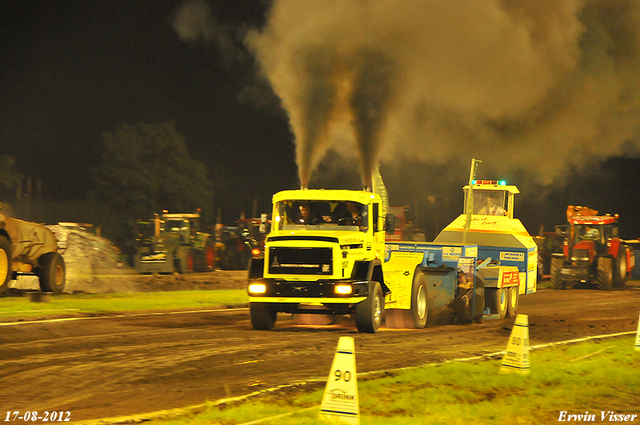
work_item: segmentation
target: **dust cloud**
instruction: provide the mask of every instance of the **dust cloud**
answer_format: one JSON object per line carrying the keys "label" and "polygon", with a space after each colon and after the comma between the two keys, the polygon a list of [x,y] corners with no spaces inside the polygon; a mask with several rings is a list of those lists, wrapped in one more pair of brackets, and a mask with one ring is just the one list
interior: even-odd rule
{"label": "dust cloud", "polygon": [[610,156],[639,151],[637,139],[640,121],[640,2],[633,0],[544,0],[533,2],[522,0],[488,0],[468,2],[445,0],[311,0],[274,0],[265,27],[247,32],[247,41],[288,114],[297,147],[297,158],[301,183],[308,183],[314,170],[331,149],[347,157],[358,158],[363,178],[377,161],[392,166],[408,159],[439,165],[463,159],[466,165],[472,156],[483,160],[483,168],[533,171],[546,183],[561,175],[563,169]]}

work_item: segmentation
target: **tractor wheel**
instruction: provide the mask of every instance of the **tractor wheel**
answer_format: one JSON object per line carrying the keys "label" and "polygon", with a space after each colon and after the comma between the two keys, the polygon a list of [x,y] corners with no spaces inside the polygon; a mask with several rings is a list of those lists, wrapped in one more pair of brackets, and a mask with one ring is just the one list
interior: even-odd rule
{"label": "tractor wheel", "polygon": [[185,274],[193,272],[194,263],[192,250],[189,248],[181,247],[177,249],[176,257],[174,263],[176,271],[180,274]]}
{"label": "tractor wheel", "polygon": [[499,315],[500,318],[504,318],[506,314],[508,302],[507,301],[507,290],[502,288],[485,288],[486,306],[490,308],[490,313]]}
{"label": "tractor wheel", "polygon": [[51,252],[45,254],[38,258],[38,265],[35,270],[35,271],[39,278],[41,290],[44,292],[52,292],[55,294],[59,294],[63,292],[66,278],[66,271],[64,259],[58,252]]}
{"label": "tractor wheel", "polygon": [[550,272],[551,276],[550,281],[553,289],[566,289],[566,281],[562,278],[561,271],[562,267],[564,263],[564,257],[557,258],[555,257],[551,259]]}
{"label": "tractor wheel", "polygon": [[617,257],[614,261],[613,272],[613,286],[617,288],[624,288],[626,284],[627,272],[627,255],[625,247],[622,245],[620,245]]}
{"label": "tractor wheel", "polygon": [[11,265],[11,247],[8,240],[5,236],[0,236],[0,294],[6,291],[9,282],[11,278],[12,272],[10,265]]}
{"label": "tractor wheel", "polygon": [[254,329],[259,330],[271,330],[275,325],[277,318],[277,311],[274,305],[267,303],[250,302],[250,311],[251,323]]}
{"label": "tractor wheel", "polygon": [[612,288],[613,274],[613,265],[614,261],[611,257],[607,256],[597,258],[597,277],[596,284],[599,289],[604,290],[609,290]]}
{"label": "tractor wheel", "polygon": [[369,294],[366,300],[356,304],[355,313],[356,326],[359,332],[370,333],[375,333],[378,329],[382,321],[382,317],[384,310],[384,299],[381,287],[378,282],[373,281],[369,283]]}
{"label": "tractor wheel", "polygon": [[516,286],[507,289],[508,294],[507,299],[508,305],[507,303],[506,317],[512,318],[511,317],[515,318],[517,314],[517,311],[519,303],[519,288]]}

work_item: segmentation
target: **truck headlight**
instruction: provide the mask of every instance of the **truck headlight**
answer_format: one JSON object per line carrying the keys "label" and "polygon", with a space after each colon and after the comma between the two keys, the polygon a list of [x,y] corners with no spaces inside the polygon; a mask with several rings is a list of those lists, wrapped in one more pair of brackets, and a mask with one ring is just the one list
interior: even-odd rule
{"label": "truck headlight", "polygon": [[335,294],[342,295],[348,295],[352,293],[353,291],[352,285],[348,284],[339,284],[335,285],[334,290]]}
{"label": "truck headlight", "polygon": [[262,283],[251,283],[248,288],[248,292],[251,294],[262,294],[266,293],[266,284]]}

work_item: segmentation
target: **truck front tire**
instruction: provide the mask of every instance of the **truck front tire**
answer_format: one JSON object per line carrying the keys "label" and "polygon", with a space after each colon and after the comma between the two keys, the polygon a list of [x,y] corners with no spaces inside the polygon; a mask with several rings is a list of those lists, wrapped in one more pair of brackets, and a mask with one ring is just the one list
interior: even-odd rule
{"label": "truck front tire", "polygon": [[251,323],[254,329],[259,330],[271,330],[275,325],[277,318],[277,312],[275,306],[269,303],[261,303],[251,302],[249,307],[250,311]]}
{"label": "truck front tire", "polygon": [[357,304],[355,308],[355,316],[356,326],[359,332],[368,333],[375,333],[378,329],[381,323],[384,310],[384,299],[381,287],[379,282],[373,281],[369,283],[369,294],[367,299]]}
{"label": "truck front tire", "polygon": [[66,278],[66,270],[64,260],[60,254],[56,252],[51,252],[45,254],[38,258],[38,266],[36,269],[36,273],[39,277],[41,290],[44,292],[52,292],[55,294],[59,294],[63,292]]}

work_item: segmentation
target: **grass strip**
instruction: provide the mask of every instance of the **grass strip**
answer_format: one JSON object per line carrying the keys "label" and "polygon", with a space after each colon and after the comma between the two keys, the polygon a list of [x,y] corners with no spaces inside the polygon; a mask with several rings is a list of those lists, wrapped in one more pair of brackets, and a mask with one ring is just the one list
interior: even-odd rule
{"label": "grass strip", "polygon": [[[358,384],[362,425],[451,424],[501,425],[558,423],[561,413],[594,415],[595,420],[583,423],[599,423],[610,422],[601,416],[613,410],[617,414],[636,414],[635,422],[640,421],[639,389],[640,385],[640,354],[634,350],[635,337],[625,336],[561,346],[557,346],[531,351],[531,371],[529,375],[499,374],[501,359],[489,359],[473,362],[451,362],[393,373],[383,378],[360,379]],[[302,394],[289,396],[276,393],[222,406],[211,406],[196,414],[184,414],[179,417],[150,420],[149,425],[169,425],[200,424],[219,425],[262,424],[301,425],[326,424],[317,417],[324,389],[323,385],[321,389],[309,389]]]}
{"label": "grass strip", "polygon": [[0,320],[9,321],[20,318],[44,317],[51,318],[62,316],[90,314],[112,314],[118,312],[149,310],[220,308],[230,306],[246,306],[248,302],[248,297],[245,290],[218,290],[127,293],[93,294],[61,295],[52,297],[46,302],[31,302],[28,296],[0,298]]}

